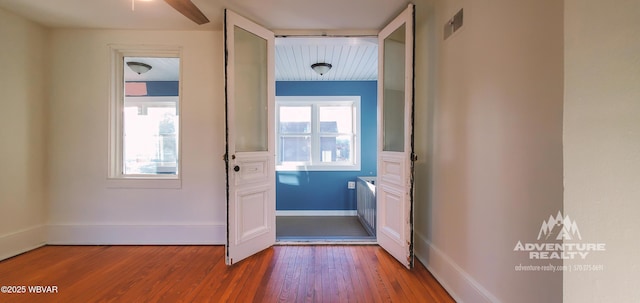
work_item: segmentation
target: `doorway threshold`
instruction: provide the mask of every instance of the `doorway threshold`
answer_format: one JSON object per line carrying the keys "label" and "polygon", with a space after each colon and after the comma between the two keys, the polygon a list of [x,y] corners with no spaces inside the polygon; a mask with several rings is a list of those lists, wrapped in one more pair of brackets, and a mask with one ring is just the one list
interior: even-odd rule
{"label": "doorway threshold", "polygon": [[356,236],[358,237],[350,236],[280,236],[276,238],[276,245],[324,245],[328,244],[339,245],[373,245],[377,244],[376,237],[372,236]]}
{"label": "doorway threshold", "polygon": [[377,242],[375,238],[361,238],[357,239],[351,238],[315,238],[293,237],[285,237],[276,239],[275,245],[377,245]]}

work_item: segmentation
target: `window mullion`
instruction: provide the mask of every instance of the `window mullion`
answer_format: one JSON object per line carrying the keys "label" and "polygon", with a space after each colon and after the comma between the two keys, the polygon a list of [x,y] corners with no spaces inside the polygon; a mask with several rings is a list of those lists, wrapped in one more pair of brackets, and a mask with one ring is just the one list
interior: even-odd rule
{"label": "window mullion", "polygon": [[312,151],[311,164],[314,165],[320,163],[320,155],[319,157],[320,151],[320,139],[319,134],[320,130],[319,119],[319,112],[317,104],[312,104],[312,116],[311,114],[312,125],[311,135],[312,141]]}
{"label": "window mullion", "polygon": [[275,110],[275,124],[276,122],[275,129],[275,142],[276,140],[275,146],[275,150],[274,152],[276,156],[276,165],[278,165],[282,164],[282,146],[281,148],[282,142],[281,137],[280,112],[280,105],[276,103]]}

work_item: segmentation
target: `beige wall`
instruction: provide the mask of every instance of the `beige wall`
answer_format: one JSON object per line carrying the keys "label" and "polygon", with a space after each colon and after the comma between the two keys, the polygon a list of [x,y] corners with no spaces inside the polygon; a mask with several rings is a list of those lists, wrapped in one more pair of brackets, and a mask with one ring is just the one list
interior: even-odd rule
{"label": "beige wall", "polygon": [[[428,0],[417,1],[416,82],[416,147],[418,152],[415,218],[416,254],[460,302],[559,302],[563,296],[566,302],[626,302],[638,300],[637,229],[639,168],[640,64],[639,2],[622,0],[614,4],[588,0],[545,1],[512,1]],[[1,164],[4,169],[0,181],[0,259],[45,243],[45,224],[50,224],[48,243],[223,243],[225,228],[223,155],[224,149],[222,38],[220,32],[183,32],[83,30],[48,30],[0,9],[0,90],[2,94],[0,117]],[[107,169],[109,63],[108,43],[178,45],[184,48],[182,124],[183,179],[181,189],[110,189],[106,181]],[[564,167],[564,212],[576,219],[585,240],[606,242],[607,252],[590,259],[591,264],[604,264],[605,272],[558,274],[515,273],[513,265],[533,263],[513,250],[516,241],[534,241],[542,220],[562,208]],[[442,26],[460,7],[465,9],[465,26],[447,41],[442,40]]]}
{"label": "beige wall", "polygon": [[[562,298],[562,273],[515,272],[515,265],[549,264],[549,261],[537,262],[528,259],[528,254],[512,251],[518,241],[535,242],[543,220],[562,209],[563,190],[562,137],[563,83],[563,3],[555,0],[531,1],[494,0],[488,1],[436,1],[435,7],[418,3],[417,58],[416,73],[418,123],[416,135],[418,153],[415,215],[416,253],[455,298],[463,302],[560,302]],[[445,42],[442,36],[443,26],[460,8],[464,8],[464,26]]]}
{"label": "beige wall", "polygon": [[[226,230],[225,177],[222,156],[224,152],[224,110],[222,32],[79,30],[57,29],[53,31],[51,53],[52,61],[49,141],[50,201],[48,242],[55,244],[91,244],[108,243],[112,244],[189,243],[224,243]],[[110,71],[108,44],[141,45],[162,45],[179,46],[183,48],[181,116],[182,184],[180,189],[111,188],[107,180],[109,79]]]}
{"label": "beige wall", "polygon": [[606,2],[594,0],[565,0],[565,92],[564,127],[565,211],[573,217],[579,226],[583,241],[605,243],[607,251],[593,254],[584,262],[580,261],[568,262],[570,266],[580,264],[603,265],[603,272],[569,272],[564,275],[564,302],[640,302],[640,263],[636,260],[640,254],[640,246],[638,240],[640,189],[640,0],[623,0]]}
{"label": "beige wall", "polygon": [[0,166],[2,170],[0,176],[0,260],[44,244],[45,205],[45,131],[46,85],[48,33],[43,27],[0,9],[0,86]]}

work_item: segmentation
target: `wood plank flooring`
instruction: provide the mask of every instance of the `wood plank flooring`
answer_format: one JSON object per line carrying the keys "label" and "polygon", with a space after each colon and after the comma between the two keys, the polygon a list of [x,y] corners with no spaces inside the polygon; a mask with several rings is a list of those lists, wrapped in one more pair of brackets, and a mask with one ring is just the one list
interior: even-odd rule
{"label": "wood plank flooring", "polygon": [[0,302],[358,302],[455,302],[419,262],[413,270],[407,270],[378,246],[275,246],[230,267],[224,265],[224,246],[46,246],[10,259],[0,262],[0,286],[57,286],[57,293],[43,294],[28,293],[22,294],[12,294],[0,293]]}

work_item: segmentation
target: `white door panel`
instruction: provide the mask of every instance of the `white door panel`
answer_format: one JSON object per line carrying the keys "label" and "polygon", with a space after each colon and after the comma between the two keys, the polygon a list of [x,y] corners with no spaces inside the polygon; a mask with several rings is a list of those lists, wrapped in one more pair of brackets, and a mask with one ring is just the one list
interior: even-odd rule
{"label": "white door panel", "polygon": [[409,7],[381,31],[379,35],[378,128],[378,155],[377,206],[377,238],[378,244],[408,268],[413,267],[413,235],[412,231],[413,181],[413,98],[414,86],[413,79],[414,5],[409,3]]}
{"label": "white door panel", "polygon": [[402,183],[407,181],[407,178],[405,178],[406,172],[406,166],[404,157],[404,153],[391,153],[383,152],[380,156],[379,180],[384,182],[382,184],[390,183],[399,186],[405,186],[406,184]]}
{"label": "white door panel", "polygon": [[268,208],[270,204],[266,203],[271,189],[267,186],[257,187],[246,190],[238,190],[236,194],[236,203],[235,212],[244,214],[243,216],[239,216],[239,220],[236,221],[236,225],[234,229],[238,232],[233,238],[237,246],[247,241],[253,239],[270,231],[270,221]]}
{"label": "white door panel", "polygon": [[225,10],[225,57],[227,149],[225,157],[227,172],[227,223],[226,264],[231,265],[262,250],[275,244],[275,162],[274,117],[275,91],[274,68],[274,33],[228,10]]}
{"label": "white door panel", "polygon": [[383,208],[385,215],[384,217],[380,218],[380,228],[390,239],[394,240],[397,244],[402,245],[404,240],[406,237],[403,230],[404,226],[403,218],[402,214],[403,210],[404,193],[396,187],[391,187],[383,185],[379,187],[379,207]]}
{"label": "white door panel", "polygon": [[272,171],[270,160],[272,160],[269,155],[264,155],[264,153],[257,153],[253,155],[250,153],[242,153],[242,155],[236,155],[236,159],[232,161],[236,165],[241,168],[235,175],[235,183],[237,186],[248,185],[254,183],[264,183],[269,181]]}

